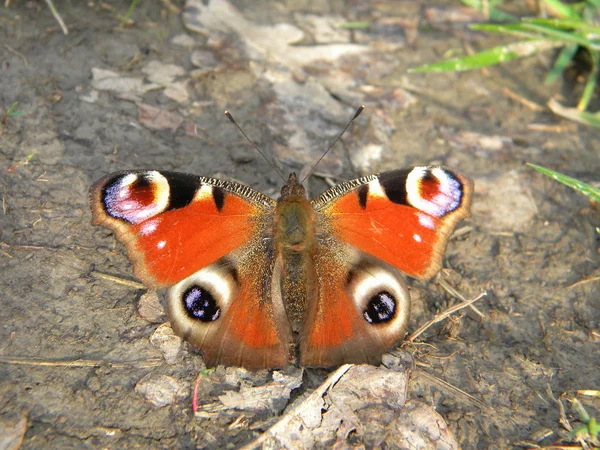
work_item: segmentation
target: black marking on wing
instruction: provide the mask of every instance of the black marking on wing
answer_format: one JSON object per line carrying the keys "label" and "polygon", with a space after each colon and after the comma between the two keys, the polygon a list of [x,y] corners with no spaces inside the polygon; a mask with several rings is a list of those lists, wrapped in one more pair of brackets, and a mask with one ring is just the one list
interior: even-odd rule
{"label": "black marking on wing", "polygon": [[225,191],[221,188],[217,186],[212,186],[212,193],[214,202],[216,207],[219,212],[223,209],[225,200],[225,195],[226,195]]}
{"label": "black marking on wing", "polygon": [[190,204],[193,200],[199,186],[198,177],[186,174],[171,172],[160,172],[167,180],[169,184],[169,203],[167,210],[177,209],[182,208]]}
{"label": "black marking on wing", "polygon": [[381,173],[379,177],[379,182],[389,200],[396,204],[409,205],[407,197],[406,184],[408,175],[414,169],[399,169]]}
{"label": "black marking on wing", "polygon": [[357,190],[357,194],[360,208],[364,210],[365,209],[366,209],[369,191],[369,187],[368,183],[363,185],[359,186]]}

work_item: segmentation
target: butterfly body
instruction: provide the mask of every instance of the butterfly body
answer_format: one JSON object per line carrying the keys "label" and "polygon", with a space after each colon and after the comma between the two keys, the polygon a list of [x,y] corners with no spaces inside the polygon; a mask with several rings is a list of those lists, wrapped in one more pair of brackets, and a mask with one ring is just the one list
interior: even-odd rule
{"label": "butterfly body", "polygon": [[410,312],[410,299],[401,272],[417,278],[428,278],[439,270],[445,244],[455,224],[468,215],[473,183],[461,175],[444,167],[415,167],[369,176],[338,184],[310,202],[293,173],[276,201],[242,184],[174,172],[140,171],[116,172],[98,181],[90,190],[93,223],[111,228],[127,249],[137,277],[151,288],[167,288],[167,311],[174,331],[201,350],[208,365],[224,364],[244,366],[252,369],[282,367],[293,361],[305,366],[330,366],[347,362],[378,363],[382,353],[404,336]]}

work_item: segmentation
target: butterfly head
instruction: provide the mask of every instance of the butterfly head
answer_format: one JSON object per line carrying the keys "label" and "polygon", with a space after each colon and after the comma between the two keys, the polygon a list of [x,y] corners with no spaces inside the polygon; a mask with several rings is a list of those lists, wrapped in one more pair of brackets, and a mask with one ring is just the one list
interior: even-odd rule
{"label": "butterfly head", "polygon": [[286,200],[295,197],[299,197],[306,198],[306,191],[302,185],[298,182],[296,173],[291,173],[288,180],[281,190],[281,195],[280,200]]}

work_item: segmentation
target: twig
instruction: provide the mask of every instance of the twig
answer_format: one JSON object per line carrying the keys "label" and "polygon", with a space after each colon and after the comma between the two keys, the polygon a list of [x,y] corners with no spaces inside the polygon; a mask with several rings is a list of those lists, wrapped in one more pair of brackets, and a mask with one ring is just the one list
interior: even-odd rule
{"label": "twig", "polygon": [[172,0],[162,0],[162,2],[169,11],[174,14],[179,14],[181,11],[181,9],[179,8],[170,1]]}
{"label": "twig", "polygon": [[21,53],[9,46],[10,45],[5,44],[5,48],[10,52],[13,53],[18,56],[23,60],[25,66],[28,66],[28,61],[26,57]]}
{"label": "twig", "polygon": [[[441,278],[439,278],[438,281],[439,285],[449,294],[459,299],[464,302],[468,301],[463,295]],[[475,306],[469,305],[470,309],[481,317],[482,319],[486,316],[478,310]]]}
{"label": "twig", "polygon": [[25,251],[34,250],[57,250],[61,247],[46,246],[24,245],[12,245],[4,242],[0,242],[0,247],[3,247],[16,250],[27,250]]}
{"label": "twig", "polygon": [[453,313],[465,307],[470,305],[475,302],[487,295],[486,290],[470,300],[466,300],[450,308],[444,312],[436,316],[422,326],[415,332],[403,341],[403,345],[408,342],[412,342],[421,334],[428,328],[434,324],[443,320],[449,316]]}
{"label": "twig", "polygon": [[310,405],[314,402],[322,398],[328,390],[334,386],[340,379],[353,365],[351,364],[344,364],[335,371],[315,390],[299,404],[295,407],[280,420],[271,427],[255,440],[243,447],[242,450],[250,450],[261,447],[267,440],[276,436],[284,432],[292,420],[298,418],[306,405]]}
{"label": "twig", "polygon": [[0,356],[0,363],[20,365],[49,366],[85,367],[96,367],[108,364],[114,367],[121,367],[136,366],[142,364],[146,367],[155,366],[164,364],[163,358],[157,357],[127,361],[92,360],[80,359],[71,360],[61,359],[48,359],[13,356]]}
{"label": "twig", "polygon": [[146,286],[138,282],[107,274],[95,271],[91,271],[89,275],[99,278],[108,280],[120,284],[138,289],[145,289]]}
{"label": "twig", "polygon": [[587,278],[574,283],[574,284],[567,286],[567,288],[573,288],[580,285],[585,284],[599,280],[600,280],[600,276],[596,275]]}
{"label": "twig", "polygon": [[534,102],[519,95],[513,91],[508,88],[504,87],[502,90],[503,94],[515,101],[530,109],[534,111],[544,111],[546,108]]}
{"label": "twig", "polygon": [[550,132],[559,133],[574,131],[576,129],[576,125],[574,123],[556,124],[546,124],[532,123],[527,125],[527,129],[534,131]]}
{"label": "twig", "polygon": [[55,19],[56,19],[60,26],[64,34],[64,35],[68,35],[68,30],[63,21],[60,15],[54,5],[52,0],[45,0],[51,11]]}
{"label": "twig", "polygon": [[424,378],[431,382],[433,382],[446,388],[449,390],[464,396],[471,402],[484,409],[487,406],[483,402],[472,395],[447,382],[440,378],[425,371],[417,369],[415,372],[415,376],[419,376]]}

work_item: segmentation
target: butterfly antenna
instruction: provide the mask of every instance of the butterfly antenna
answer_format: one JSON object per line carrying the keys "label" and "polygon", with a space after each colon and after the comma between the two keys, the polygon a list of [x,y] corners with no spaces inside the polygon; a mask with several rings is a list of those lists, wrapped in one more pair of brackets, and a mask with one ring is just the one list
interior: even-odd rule
{"label": "butterfly antenna", "polygon": [[307,175],[302,179],[301,184],[310,176],[321,161],[329,152],[337,142],[341,138],[348,128],[352,123],[362,112],[366,108],[362,104],[357,110],[354,115],[339,135],[321,156],[317,161],[311,168]]}
{"label": "butterfly antenna", "polygon": [[286,180],[281,172],[265,155],[254,143],[246,134],[237,123],[229,111],[225,111],[226,116],[237,128],[246,139],[254,148],[265,160],[277,173],[285,182]]}

